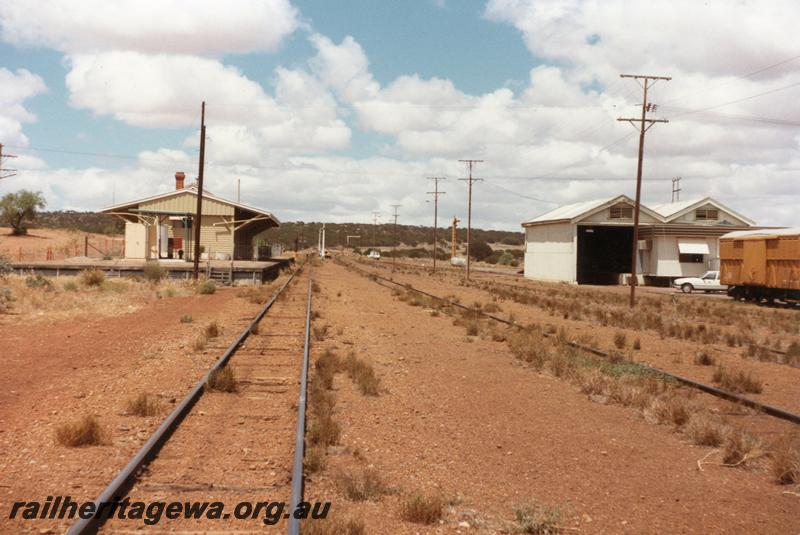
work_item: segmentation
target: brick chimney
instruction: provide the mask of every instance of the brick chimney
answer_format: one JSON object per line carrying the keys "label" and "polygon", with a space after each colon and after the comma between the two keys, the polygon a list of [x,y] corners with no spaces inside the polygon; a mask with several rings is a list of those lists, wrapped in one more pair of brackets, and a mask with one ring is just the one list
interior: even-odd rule
{"label": "brick chimney", "polygon": [[180,190],[184,188],[184,185],[185,173],[181,171],[179,171],[175,173],[175,180],[176,190]]}

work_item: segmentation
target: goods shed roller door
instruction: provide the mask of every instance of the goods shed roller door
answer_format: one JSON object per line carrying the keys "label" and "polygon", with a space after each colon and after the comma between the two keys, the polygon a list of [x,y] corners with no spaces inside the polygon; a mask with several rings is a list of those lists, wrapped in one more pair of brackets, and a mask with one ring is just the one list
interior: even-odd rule
{"label": "goods shed roller door", "polygon": [[693,241],[681,240],[678,242],[679,254],[693,254],[706,255],[710,254],[710,251],[707,242],[703,241]]}

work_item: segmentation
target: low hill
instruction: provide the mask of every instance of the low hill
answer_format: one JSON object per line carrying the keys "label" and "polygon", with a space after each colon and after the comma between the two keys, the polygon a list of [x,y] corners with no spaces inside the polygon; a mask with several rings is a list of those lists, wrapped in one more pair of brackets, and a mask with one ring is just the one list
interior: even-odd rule
{"label": "low hill", "polygon": [[[326,223],[326,242],[329,247],[349,244],[361,248],[376,247],[391,247],[394,243],[394,224]],[[288,248],[293,248],[296,239],[307,246],[316,246],[319,231],[322,227],[322,222],[285,222],[279,227],[263,232],[258,238],[267,243],[281,243]],[[429,226],[402,225],[397,224],[397,244],[416,248],[422,244],[430,244],[433,239],[433,227]],[[522,232],[486,230],[472,228],[472,241],[515,246],[521,246],[525,240]],[[441,242],[449,242],[451,238],[451,230],[447,228],[438,228],[438,237]],[[467,228],[459,228],[456,235],[460,243],[466,241]]]}

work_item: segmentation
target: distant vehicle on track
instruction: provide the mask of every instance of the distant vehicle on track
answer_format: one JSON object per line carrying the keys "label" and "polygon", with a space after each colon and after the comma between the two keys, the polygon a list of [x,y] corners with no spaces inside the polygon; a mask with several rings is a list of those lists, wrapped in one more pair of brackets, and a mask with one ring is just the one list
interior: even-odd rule
{"label": "distant vehicle on track", "polygon": [[719,271],[709,271],[699,277],[686,277],[677,279],[672,283],[673,287],[679,289],[684,293],[689,294],[695,291],[703,291],[707,293],[715,291],[726,291],[728,286],[721,283]]}
{"label": "distant vehicle on track", "polygon": [[382,257],[381,256],[380,252],[376,250],[373,250],[369,252],[368,257],[373,259],[378,260]]}

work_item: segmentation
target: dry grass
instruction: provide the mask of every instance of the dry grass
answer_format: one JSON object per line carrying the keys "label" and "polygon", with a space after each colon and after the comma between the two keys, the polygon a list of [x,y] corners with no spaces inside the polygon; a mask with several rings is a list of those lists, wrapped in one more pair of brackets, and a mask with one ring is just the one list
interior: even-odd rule
{"label": "dry grass", "polygon": [[693,408],[690,401],[683,396],[677,395],[672,395],[665,398],[654,400],[651,408],[655,414],[659,422],[671,424],[677,428],[682,428],[690,419],[693,412]]}
{"label": "dry grass", "polygon": [[443,516],[445,501],[441,496],[435,495],[426,495],[419,493],[414,493],[403,499],[400,505],[401,518],[406,521],[416,523],[430,525],[438,522]]}
{"label": "dry grass", "polygon": [[237,384],[234,372],[231,366],[222,366],[224,367],[217,368],[210,373],[207,380],[207,385],[210,389],[215,391],[232,393],[237,391]]}
{"label": "dry grass", "polygon": [[541,370],[545,362],[549,357],[549,351],[547,342],[541,332],[528,330],[516,333],[509,338],[508,343],[511,351],[517,359],[530,364],[537,370]]}
{"label": "dry grass", "polygon": [[81,281],[85,286],[92,287],[98,287],[102,286],[106,279],[105,273],[101,270],[94,268],[82,270],[79,276]]}
{"label": "dry grass", "polygon": [[126,404],[126,412],[131,415],[142,416],[142,417],[153,416],[160,412],[160,404],[157,399],[146,393],[140,393],[137,397],[129,399]]}
{"label": "dry grass", "polygon": [[319,380],[322,385],[325,389],[330,390],[333,388],[335,374],[340,370],[341,365],[340,360],[336,354],[330,350],[326,350],[317,360],[315,364],[315,380]]}
{"label": "dry grass", "polygon": [[721,365],[716,368],[713,377],[713,381],[718,384],[723,388],[732,392],[745,393],[761,393],[763,390],[762,382],[750,372],[745,372],[741,370],[735,371],[731,371]]}
{"label": "dry grass", "polygon": [[305,450],[304,461],[304,469],[307,474],[313,474],[322,471],[326,465],[326,450],[324,446],[314,445]]}
{"label": "dry grass", "polygon": [[380,392],[380,379],[377,377],[371,364],[357,357],[352,351],[345,360],[343,366],[362,394],[368,396],[377,396]]}
{"label": "dry grass", "polygon": [[193,318],[191,315],[185,314],[183,315],[182,315],[180,319],[180,323],[191,323],[193,322]]}
{"label": "dry grass", "polygon": [[212,322],[206,326],[204,330],[204,333],[207,338],[214,338],[220,335],[220,330],[219,325],[215,322]]}
{"label": "dry grass", "polygon": [[359,473],[351,474],[342,472],[336,475],[334,479],[337,489],[345,495],[348,500],[355,501],[379,500],[381,496],[390,492],[390,489],[385,483],[377,470],[368,468]]}
{"label": "dry grass", "polygon": [[366,535],[366,529],[362,520],[355,520],[351,519],[343,520],[327,519],[310,519],[306,520],[301,523],[301,531],[302,535]]}
{"label": "dry grass", "polygon": [[100,424],[96,417],[90,415],[86,415],[76,421],[69,422],[59,425],[56,429],[56,439],[59,444],[68,447],[77,447],[97,445],[109,444],[110,440],[107,431]]}
{"label": "dry grass", "polygon": [[339,443],[341,433],[341,429],[337,422],[333,419],[332,410],[325,412],[318,409],[311,420],[308,431],[309,443],[313,445],[326,446],[332,446]]}
{"label": "dry grass", "polygon": [[312,329],[313,337],[315,341],[321,341],[325,339],[327,335],[330,326],[326,323],[322,324],[313,326]]}
{"label": "dry grass", "polygon": [[786,485],[791,484],[800,483],[800,441],[797,436],[794,437],[785,437],[778,441],[773,447],[770,456],[770,467],[772,475],[778,483]]}
{"label": "dry grass", "polygon": [[753,460],[763,455],[763,449],[760,441],[755,437],[746,433],[740,429],[736,428],[730,428],[726,434],[723,445],[723,463],[735,466],[744,465]]}
{"label": "dry grass", "polygon": [[204,295],[214,294],[216,290],[216,285],[213,281],[209,280],[205,280],[196,286],[196,293]]}
{"label": "dry grass", "polygon": [[192,349],[198,352],[204,350],[206,347],[208,340],[205,333],[200,333],[194,340],[192,344]]}
{"label": "dry grass", "polygon": [[534,502],[514,507],[515,520],[517,525],[517,530],[522,533],[541,535],[550,535],[562,533],[561,523],[563,515],[560,509],[556,507],[550,507]]}
{"label": "dry grass", "polygon": [[695,355],[694,360],[694,364],[702,366],[710,366],[715,365],[716,361],[713,356],[711,356],[708,350],[703,350]]}
{"label": "dry grass", "polygon": [[692,415],[685,427],[685,433],[696,445],[717,447],[722,444],[726,434],[726,428],[724,424],[717,420],[707,413],[701,412]]}
{"label": "dry grass", "polygon": [[627,344],[627,337],[625,333],[618,330],[614,335],[613,341],[616,348],[620,349],[624,349]]}

